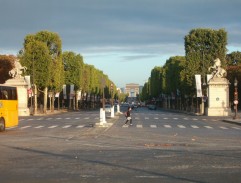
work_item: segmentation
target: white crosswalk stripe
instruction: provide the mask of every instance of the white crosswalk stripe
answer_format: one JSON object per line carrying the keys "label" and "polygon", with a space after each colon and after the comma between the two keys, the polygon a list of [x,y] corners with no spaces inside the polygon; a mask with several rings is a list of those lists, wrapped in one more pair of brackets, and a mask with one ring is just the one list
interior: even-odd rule
{"label": "white crosswalk stripe", "polygon": [[72,126],[73,125],[66,125],[61,128],[68,128]]}
{"label": "white crosswalk stripe", "polygon": [[240,128],[238,127],[231,127],[234,129],[240,130]]}
{"label": "white crosswalk stripe", "polygon": [[187,128],[185,126],[181,125],[176,125],[180,128]]}
{"label": "white crosswalk stripe", "polygon": [[143,125],[136,125],[137,128],[143,128]]}
{"label": "white crosswalk stripe", "polygon": [[85,126],[83,125],[79,125],[75,128],[83,128]]}
{"label": "white crosswalk stripe", "polygon": [[150,125],[151,128],[157,128],[157,125]]}
{"label": "white crosswalk stripe", "polygon": [[213,127],[209,126],[203,126],[208,129],[213,129]]}
{"label": "white crosswalk stripe", "polygon": [[199,128],[199,127],[195,125],[191,125],[191,127],[195,129]]}
{"label": "white crosswalk stripe", "polygon": [[164,125],[165,128],[172,128],[171,125]]}
{"label": "white crosswalk stripe", "polygon": [[226,127],[220,126],[221,129],[229,129]]}
{"label": "white crosswalk stripe", "polygon": [[33,128],[40,129],[38,128],[43,128],[45,126],[37,126]]}
{"label": "white crosswalk stripe", "polygon": [[59,125],[53,125],[51,126],[47,127],[51,129],[58,127],[57,126]]}
{"label": "white crosswalk stripe", "polygon": [[25,126],[21,127],[21,129],[24,129],[32,127],[30,126]]}
{"label": "white crosswalk stripe", "polygon": [[153,118],[156,119],[160,119],[157,117]]}

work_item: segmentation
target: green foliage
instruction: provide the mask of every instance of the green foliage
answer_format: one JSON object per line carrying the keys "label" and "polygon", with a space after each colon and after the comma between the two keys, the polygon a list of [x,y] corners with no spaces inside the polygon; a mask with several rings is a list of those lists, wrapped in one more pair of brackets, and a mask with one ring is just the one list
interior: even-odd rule
{"label": "green foliage", "polygon": [[65,84],[73,84],[75,85],[75,89],[76,91],[81,89],[81,79],[83,75],[83,65],[84,65],[82,56],[78,55],[80,54],[77,55],[73,52],[64,52],[63,55],[64,72],[65,78]]}
{"label": "green foliage", "polygon": [[30,75],[33,83],[40,87],[44,87],[48,86],[51,71],[50,69],[51,61],[51,57],[47,46],[45,43],[38,41],[34,40],[25,45],[25,51],[20,61],[23,65],[27,67],[27,71],[26,71],[25,75]]}
{"label": "green foliage", "polygon": [[176,93],[176,91],[181,89],[182,87],[182,83],[180,74],[183,69],[184,69],[185,57],[183,56],[177,56],[175,57],[170,57],[166,62],[163,68],[165,71],[165,83],[167,83],[165,88],[163,88],[164,93],[169,93],[169,94],[173,92]]}
{"label": "green foliage", "polygon": [[151,73],[150,84],[150,88],[151,96],[154,97],[158,97],[161,91],[161,87],[162,75],[162,67],[154,67],[154,69],[152,69]]}
{"label": "green foliage", "polygon": [[195,74],[201,74],[204,79],[205,74],[209,74],[208,68],[213,65],[213,59],[219,58],[222,62],[222,66],[224,67],[227,65],[225,60],[225,56],[227,51],[226,47],[227,43],[227,32],[223,29],[216,30],[210,29],[192,29],[189,33],[185,38],[185,45],[186,59],[185,68],[182,72],[182,81],[186,83],[187,91],[194,92],[193,88],[195,88],[194,77]]}
{"label": "green foliage", "polygon": [[0,77],[1,75],[0,80],[0,84],[6,83],[5,82],[6,80],[11,78],[9,74],[9,72],[12,68],[13,70],[14,64],[14,62],[16,59],[17,58],[12,55],[0,55]]}
{"label": "green foliage", "polygon": [[23,52],[20,56],[22,65],[26,66],[28,69],[26,74],[30,75],[33,83],[37,85],[39,88],[43,88],[47,87],[51,90],[55,90],[60,91],[62,87],[64,80],[63,70],[62,55],[62,45],[61,40],[57,33],[46,31],[41,31],[34,34],[30,34],[25,37],[24,44],[24,48]]}

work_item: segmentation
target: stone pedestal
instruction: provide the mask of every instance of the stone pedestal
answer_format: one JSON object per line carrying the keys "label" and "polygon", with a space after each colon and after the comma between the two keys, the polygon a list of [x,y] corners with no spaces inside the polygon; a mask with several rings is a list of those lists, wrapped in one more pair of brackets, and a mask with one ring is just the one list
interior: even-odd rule
{"label": "stone pedestal", "polygon": [[18,107],[19,111],[18,112],[19,116],[29,116],[30,114],[29,108],[27,107],[28,105],[28,95],[27,88],[28,90],[28,85],[25,80],[24,78],[12,78],[14,79],[10,79],[5,82],[5,85],[9,86],[13,86],[17,87],[18,101]]}
{"label": "stone pedestal", "polygon": [[225,78],[213,77],[208,83],[208,107],[206,110],[207,117],[208,116],[228,116],[230,113],[231,115],[231,110],[229,106],[229,85],[230,85],[229,81]]}

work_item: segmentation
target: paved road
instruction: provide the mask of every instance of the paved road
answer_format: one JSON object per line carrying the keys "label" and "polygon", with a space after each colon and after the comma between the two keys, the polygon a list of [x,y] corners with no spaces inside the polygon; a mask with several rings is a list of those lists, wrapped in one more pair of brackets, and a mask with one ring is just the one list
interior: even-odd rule
{"label": "paved road", "polygon": [[107,128],[95,127],[95,123],[99,122],[99,111],[85,112],[75,112],[59,114],[48,116],[39,116],[21,117],[19,127],[7,130],[6,132],[0,134],[0,146],[1,150],[0,163],[0,172],[1,182],[121,182],[204,182],[241,182],[241,127],[237,125],[222,122],[222,118],[199,116],[192,116],[180,113],[173,113],[161,111],[149,111],[145,107],[132,112],[133,122],[133,126],[124,126],[125,117],[122,115],[115,119],[108,119],[113,125]]}

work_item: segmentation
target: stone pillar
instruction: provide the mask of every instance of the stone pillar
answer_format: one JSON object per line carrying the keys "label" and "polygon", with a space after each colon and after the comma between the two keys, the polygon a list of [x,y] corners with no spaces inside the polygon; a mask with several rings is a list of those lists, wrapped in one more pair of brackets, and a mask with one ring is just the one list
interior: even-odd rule
{"label": "stone pillar", "polygon": [[221,78],[215,77],[211,79],[210,79],[208,83],[208,107],[206,110],[207,117],[208,116],[227,116],[232,113],[229,105],[229,87],[230,83],[229,82],[226,78]]}
{"label": "stone pillar", "polygon": [[24,78],[12,78],[14,79],[10,79],[5,82],[5,85],[9,86],[13,86],[17,87],[18,101],[18,115],[21,116],[29,116],[30,114],[30,112],[28,106],[28,95],[27,88],[28,90],[28,85]]}

